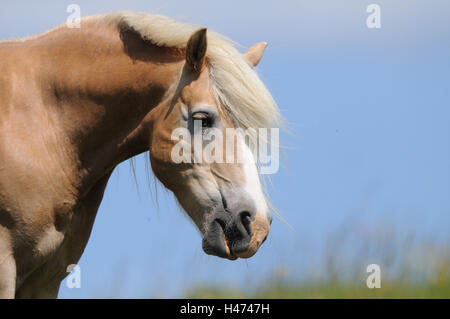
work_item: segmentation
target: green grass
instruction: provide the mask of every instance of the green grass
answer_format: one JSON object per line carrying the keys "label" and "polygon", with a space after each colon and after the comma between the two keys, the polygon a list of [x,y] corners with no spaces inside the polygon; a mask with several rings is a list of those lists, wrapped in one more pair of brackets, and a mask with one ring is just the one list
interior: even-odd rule
{"label": "green grass", "polygon": [[241,291],[230,288],[216,287],[199,287],[191,289],[186,295],[187,298],[278,298],[282,299],[287,298],[336,298],[340,299],[351,298],[450,298],[450,286],[448,282],[444,284],[414,284],[398,282],[391,282],[382,284],[381,288],[376,288],[370,289],[362,285],[357,285],[350,283],[330,282],[324,283],[312,283],[285,285],[274,285],[261,289],[255,289],[248,291]]}
{"label": "green grass", "polygon": [[431,275],[426,276],[420,280],[416,278],[417,273],[406,271],[396,277],[384,280],[382,279],[380,288],[367,288],[365,278],[338,280],[336,276],[330,276],[326,279],[319,280],[299,281],[276,275],[266,279],[264,284],[247,289],[239,289],[235,287],[211,286],[201,286],[191,287],[187,292],[185,296],[189,298],[276,298],[282,299],[287,298],[293,299],[300,298],[335,298],[339,299],[354,298],[386,298],[390,299],[395,298],[450,298],[450,262],[441,262],[439,266]]}

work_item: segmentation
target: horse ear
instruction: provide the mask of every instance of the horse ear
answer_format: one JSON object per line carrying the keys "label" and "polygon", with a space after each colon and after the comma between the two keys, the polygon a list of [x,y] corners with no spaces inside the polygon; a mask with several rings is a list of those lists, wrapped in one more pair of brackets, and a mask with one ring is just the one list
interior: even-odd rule
{"label": "horse ear", "polygon": [[248,62],[250,66],[255,67],[256,67],[259,62],[261,59],[265,49],[267,46],[267,42],[260,42],[250,47],[244,55],[244,59]]}
{"label": "horse ear", "polygon": [[186,64],[188,68],[192,73],[196,74],[200,73],[205,62],[206,51],[207,47],[207,28],[202,28],[197,31],[192,35],[188,41],[186,49]]}

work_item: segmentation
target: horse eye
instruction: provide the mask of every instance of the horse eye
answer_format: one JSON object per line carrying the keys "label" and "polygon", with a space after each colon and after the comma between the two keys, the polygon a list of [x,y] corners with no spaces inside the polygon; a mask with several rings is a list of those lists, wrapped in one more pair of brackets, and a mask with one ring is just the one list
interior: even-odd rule
{"label": "horse eye", "polygon": [[212,127],[212,118],[206,113],[203,112],[199,112],[192,115],[194,121],[201,121],[201,124],[203,128],[208,128]]}

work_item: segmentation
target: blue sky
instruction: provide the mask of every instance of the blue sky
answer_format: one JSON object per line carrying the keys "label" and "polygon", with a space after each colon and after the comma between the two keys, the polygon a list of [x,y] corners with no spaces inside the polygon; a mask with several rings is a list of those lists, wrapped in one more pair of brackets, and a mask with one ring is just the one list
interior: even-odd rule
{"label": "blue sky", "polygon": [[[439,241],[448,247],[450,239],[450,3],[446,1],[279,1],[268,3],[253,1],[212,2],[208,1],[42,1],[30,3],[19,1],[2,4],[0,15],[0,39],[36,34],[64,22],[67,16],[66,8],[69,3],[79,3],[83,16],[123,9],[159,13],[204,26],[224,34],[246,47],[260,41],[267,41],[269,45],[258,69],[262,78],[273,94],[291,130],[282,134],[285,158],[280,172],[272,177],[271,198],[281,214],[296,231],[291,230],[275,217],[268,240],[253,258],[233,262],[205,255],[201,248],[201,237],[190,221],[174,202],[172,195],[160,186],[147,187],[143,154],[135,160],[140,197],[130,172],[129,163],[124,163],[117,168],[110,181],[87,248],[79,264],[82,272],[82,288],[69,290],[62,282],[59,298],[116,297],[176,297],[193,284],[221,283],[242,286],[256,285],[281,264],[294,275],[306,275],[318,266],[333,237],[339,230],[350,233],[356,241],[364,240],[366,235],[383,236],[385,230],[392,230],[401,235],[412,234],[418,239]],[[375,2],[381,6],[381,29],[368,29],[366,25],[366,6]],[[374,254],[372,261],[381,263]]]}

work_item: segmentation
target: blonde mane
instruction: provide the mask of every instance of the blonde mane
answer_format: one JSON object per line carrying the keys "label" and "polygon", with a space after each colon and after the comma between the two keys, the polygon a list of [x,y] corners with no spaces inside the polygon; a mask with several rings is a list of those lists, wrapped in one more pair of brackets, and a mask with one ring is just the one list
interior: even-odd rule
{"label": "blonde mane", "polygon": [[[269,128],[281,126],[280,112],[273,98],[255,71],[244,59],[241,53],[234,47],[235,43],[222,35],[208,30],[208,41],[207,58],[210,68],[210,76],[214,83],[213,88],[218,104],[226,108],[235,124],[243,129],[254,128]],[[200,26],[175,21],[165,16],[127,11],[121,11],[98,16],[88,17],[84,19],[98,19],[98,22],[106,23],[123,27],[128,27],[139,33],[143,39],[150,41],[156,45],[184,49],[189,38]]]}

